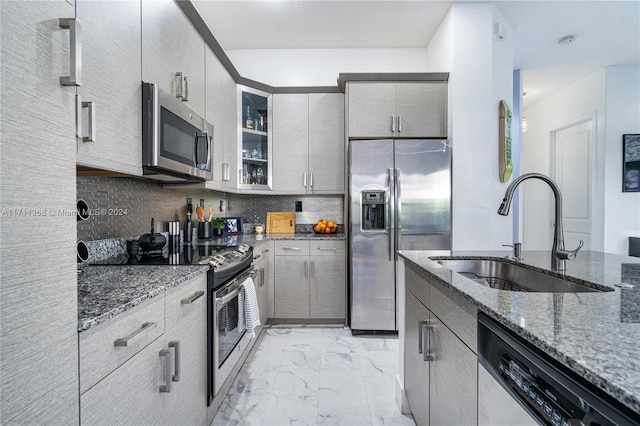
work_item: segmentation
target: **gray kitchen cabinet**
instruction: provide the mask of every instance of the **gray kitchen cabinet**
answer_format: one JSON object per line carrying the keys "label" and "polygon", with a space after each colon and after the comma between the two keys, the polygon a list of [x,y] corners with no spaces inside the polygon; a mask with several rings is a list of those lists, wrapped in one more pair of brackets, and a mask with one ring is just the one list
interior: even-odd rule
{"label": "gray kitchen cabinet", "polygon": [[273,101],[274,191],[281,193],[309,194],[318,193],[344,193],[344,95],[340,93],[311,93],[309,94],[274,94]]}
{"label": "gray kitchen cabinet", "polygon": [[141,87],[140,83],[141,55],[140,3],[127,1],[111,2],[79,0],[76,5],[76,17],[82,24],[81,40],[82,44],[82,85],[76,89],[81,101],[82,132],[77,139],[77,156],[76,161],[78,165],[132,175],[142,175],[141,121]]}
{"label": "gray kitchen cabinet", "polygon": [[256,271],[254,278],[254,282],[256,286],[256,290],[260,315],[260,321],[262,325],[266,324],[268,318],[273,312],[273,298],[270,294],[270,289],[272,285],[271,280],[271,258],[272,250],[270,241],[265,241],[254,247],[254,267]]}
{"label": "gray kitchen cabinet", "polygon": [[274,94],[273,99],[273,139],[274,153],[273,160],[274,180],[274,190],[282,192],[299,193],[305,193],[308,186],[309,124],[308,106],[309,98],[308,94]]}
{"label": "gray kitchen cabinet", "polygon": [[237,96],[237,85],[232,77],[211,51],[207,49],[206,59],[207,73],[206,95],[207,106],[206,119],[214,125],[213,152],[213,180],[205,182],[205,188],[220,191],[236,191],[239,183],[239,174],[237,169],[238,159],[238,146],[237,137],[238,133]]}
{"label": "gray kitchen cabinet", "polygon": [[[214,190],[223,190],[224,184],[226,180],[225,167],[225,149],[235,149],[235,142],[231,148],[226,147],[225,128],[225,114],[226,110],[224,94],[226,80],[231,78],[226,70],[211,50],[207,48],[205,54],[206,78],[206,120],[213,125],[214,129],[213,140],[213,179],[206,182],[206,188]],[[235,116],[232,122],[232,131],[235,135]]]}
{"label": "gray kitchen cabinet", "polygon": [[171,392],[161,394],[163,413],[160,423],[170,425],[184,424],[207,425],[207,317],[206,273],[176,287],[166,295],[166,320],[167,328],[165,333],[159,340],[164,343],[164,349],[172,351],[172,360],[174,364],[172,376]]}
{"label": "gray kitchen cabinet", "polygon": [[309,173],[311,178],[310,193],[344,193],[344,175],[345,171],[344,160],[345,145],[344,130],[344,93],[310,93],[309,99]]}
{"label": "gray kitchen cabinet", "polygon": [[348,129],[349,137],[443,137],[447,135],[447,82],[433,81],[425,82],[415,81],[413,82],[349,82],[347,87],[348,99]]}
{"label": "gray kitchen cabinet", "polygon": [[341,240],[298,241],[293,239],[283,241],[275,241],[274,260],[274,285],[275,289],[274,300],[275,308],[274,317],[279,318],[320,319],[344,319],[345,313],[345,243]]}
{"label": "gray kitchen cabinet", "polygon": [[413,414],[418,424],[436,424],[476,425],[478,420],[477,357],[474,342],[471,347],[465,344],[466,337],[458,334],[473,334],[476,326],[476,309],[453,295],[450,299],[440,284],[423,278],[406,266],[405,271],[405,324],[404,363],[406,396]]}
{"label": "gray kitchen cabinet", "polygon": [[177,5],[172,1],[160,2],[152,0],[142,0],[142,81],[157,84],[159,88],[185,102],[188,107],[201,117],[205,117],[205,43]]}
{"label": "gray kitchen cabinet", "polygon": [[345,241],[310,241],[310,318],[345,319]]}
{"label": "gray kitchen cabinet", "polygon": [[[61,86],[60,77],[70,76],[70,30],[61,28],[59,18],[75,18],[74,7],[65,1],[29,2],[1,1],[0,54],[2,61],[0,76],[1,91],[0,138],[2,142],[2,154],[0,158],[0,206],[2,211],[0,231],[0,355],[0,417],[2,424],[77,424],[79,415],[78,385],[76,225],[75,211],[76,191],[75,168],[75,87]],[[37,268],[25,252],[38,253]]]}
{"label": "gray kitchen cabinet", "polygon": [[[405,389],[406,397],[416,424],[421,425],[429,425],[429,420],[429,370],[430,362],[425,362],[422,339],[423,327],[429,323],[430,314],[427,308],[411,293],[407,291],[405,301],[405,329],[404,352]],[[407,272],[406,280],[409,275]]]}
{"label": "gray kitchen cabinet", "polygon": [[[81,372],[81,383],[88,384],[82,377],[91,373],[81,365],[98,366],[104,357],[103,352],[110,353],[115,344],[113,337],[120,331],[129,330],[131,324],[143,318],[152,318],[142,324],[156,321],[155,326],[146,330],[144,325],[138,328],[141,332],[131,338],[132,334],[127,335],[131,340],[128,345],[114,348],[132,351],[116,367],[101,375],[97,381],[92,380],[90,388],[82,387],[80,399],[81,424],[184,424],[205,425],[207,421],[207,391],[206,326],[207,322],[206,293],[206,274],[202,274],[169,290],[164,294],[137,306],[104,324],[96,326],[93,336],[83,339],[84,332],[80,334]],[[87,344],[97,336],[102,335],[103,349]]]}
{"label": "gray kitchen cabinet", "polygon": [[275,241],[274,258],[274,270],[275,274],[274,281],[275,292],[274,299],[274,317],[279,318],[309,318],[309,241],[284,240],[286,241]]}

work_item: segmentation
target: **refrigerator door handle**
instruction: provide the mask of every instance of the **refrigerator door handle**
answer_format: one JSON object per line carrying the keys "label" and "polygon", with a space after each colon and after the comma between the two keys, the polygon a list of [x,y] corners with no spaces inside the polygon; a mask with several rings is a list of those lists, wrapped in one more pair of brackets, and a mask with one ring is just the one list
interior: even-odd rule
{"label": "refrigerator door handle", "polygon": [[395,235],[395,249],[401,249],[402,226],[401,221],[401,204],[402,200],[401,191],[401,171],[398,167],[395,170],[395,192],[394,196],[395,206],[395,225],[396,230]]}
{"label": "refrigerator door handle", "polygon": [[388,169],[389,187],[389,199],[387,202],[389,209],[389,215],[388,224],[389,234],[389,261],[393,262],[395,257],[394,249],[395,235],[395,169],[390,168]]}

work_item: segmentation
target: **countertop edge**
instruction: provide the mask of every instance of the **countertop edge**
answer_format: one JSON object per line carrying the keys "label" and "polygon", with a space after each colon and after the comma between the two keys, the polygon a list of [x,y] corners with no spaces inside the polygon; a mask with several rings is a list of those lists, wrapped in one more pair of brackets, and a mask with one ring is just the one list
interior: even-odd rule
{"label": "countertop edge", "polygon": [[[143,303],[148,300],[164,294],[169,289],[177,286],[209,270],[209,265],[203,265],[197,269],[189,271],[182,276],[156,288],[145,292],[139,296],[122,305],[112,309],[96,317],[81,319],[78,320],[77,331],[80,332],[86,331],[111,319]],[[104,267],[113,268],[117,268],[120,266],[114,266],[110,265]],[[165,266],[158,266],[159,269]]]}

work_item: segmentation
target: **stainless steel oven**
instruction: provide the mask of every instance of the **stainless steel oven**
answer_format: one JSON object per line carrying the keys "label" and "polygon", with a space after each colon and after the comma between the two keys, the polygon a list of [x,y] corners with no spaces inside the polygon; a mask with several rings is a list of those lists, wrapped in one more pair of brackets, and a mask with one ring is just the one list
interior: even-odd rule
{"label": "stainless steel oven", "polygon": [[188,108],[178,99],[162,91],[155,84],[142,82],[142,107],[143,173],[146,177],[167,182],[183,182],[210,180],[213,178],[212,161],[213,126]]}
{"label": "stainless steel oven", "polygon": [[213,366],[214,370],[213,377],[215,394],[217,394],[246,349],[251,339],[244,330],[238,331],[239,309],[238,298],[246,279],[255,275],[255,269],[249,267],[220,288],[214,291],[213,299],[215,303],[215,312],[213,316]]}

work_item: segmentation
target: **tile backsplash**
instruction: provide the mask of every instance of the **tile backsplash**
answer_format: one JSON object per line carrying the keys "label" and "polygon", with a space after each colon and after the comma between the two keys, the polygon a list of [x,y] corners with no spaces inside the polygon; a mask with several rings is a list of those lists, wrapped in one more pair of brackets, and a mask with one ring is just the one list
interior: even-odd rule
{"label": "tile backsplash", "polygon": [[[195,208],[203,198],[207,217],[209,205],[214,208],[214,217],[242,217],[244,222],[248,224],[247,230],[252,229],[252,225],[257,222],[265,223],[267,211],[295,211],[295,201],[302,201],[302,211],[296,214],[296,224],[313,224],[322,217],[342,224],[344,200],[342,195],[320,196],[282,196],[231,194],[221,193],[199,189],[168,189],[157,183],[142,179],[113,177],[77,177],[77,198],[86,201],[91,214],[87,220],[77,222],[78,240],[87,241],[110,238],[125,238],[149,232],[151,217],[157,222],[156,231],[166,230],[166,222],[173,220],[177,216],[182,224],[186,218],[186,198],[192,198],[194,209],[193,219],[197,221]],[[224,205],[226,211],[220,212],[221,201]]]}

